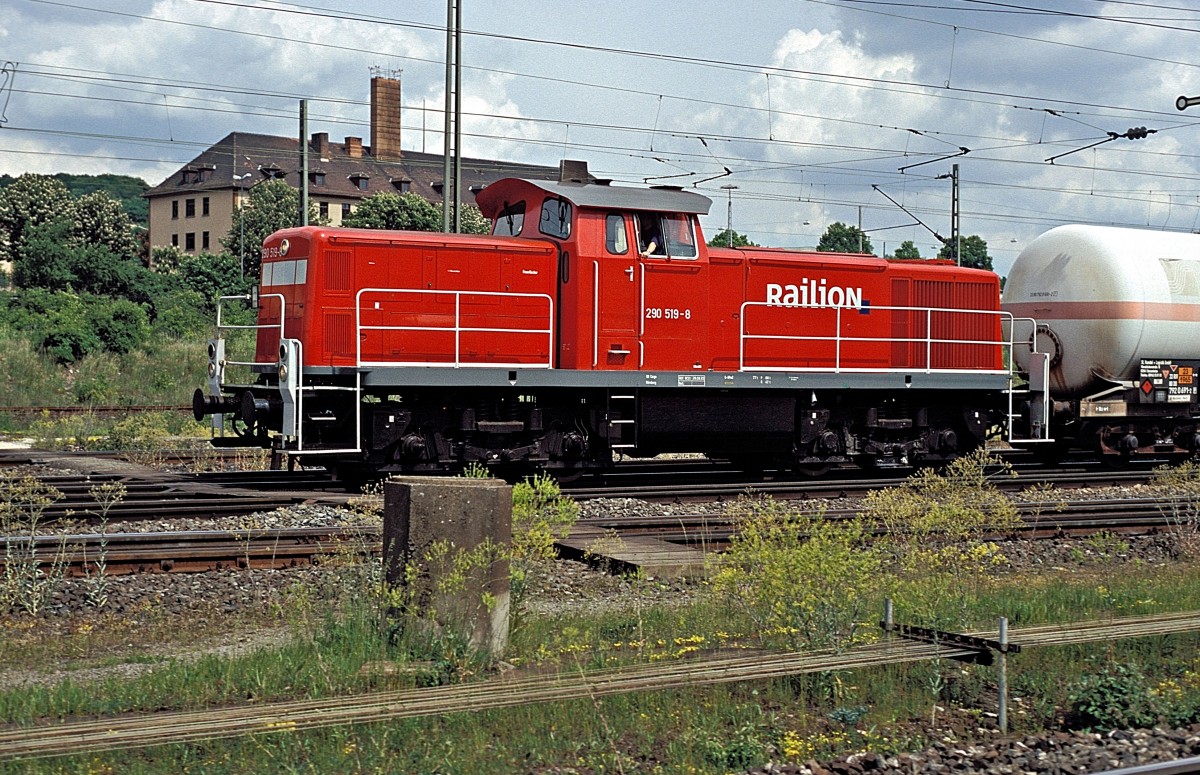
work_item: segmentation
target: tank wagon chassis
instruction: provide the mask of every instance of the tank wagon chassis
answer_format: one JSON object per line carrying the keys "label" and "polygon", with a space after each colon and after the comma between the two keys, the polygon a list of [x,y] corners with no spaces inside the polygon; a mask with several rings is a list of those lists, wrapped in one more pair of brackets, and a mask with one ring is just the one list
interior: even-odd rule
{"label": "tank wagon chassis", "polygon": [[1090,450],[1110,465],[1119,466],[1138,459],[1182,460],[1200,455],[1200,411],[1196,384],[1200,381],[1200,360],[1166,359],[1141,359],[1139,379],[1122,382],[1113,381],[1109,387],[1077,400],[1060,400],[1052,402],[1052,420],[1057,438],[1041,451],[1047,462],[1057,462],[1071,448]]}
{"label": "tank wagon chassis", "polygon": [[[788,470],[815,475],[844,462],[872,468],[946,463],[980,446],[991,432],[1013,436],[1014,402],[1023,400],[1025,420],[1046,408],[1041,393],[1026,386],[1014,391],[1010,373],[924,369],[837,370],[753,369],[728,372],[599,372],[508,366],[363,363],[354,367],[304,366],[302,342],[281,336],[276,363],[229,360],[224,337],[208,341],[209,394],[197,389],[192,405],[197,421],[211,414],[217,446],[259,446],[304,462],[329,466],[349,482],[373,473],[455,473],[474,463],[503,472],[550,471],[561,478],[609,468],[621,457],[646,457],[668,452],[701,452],[755,470]],[[226,376],[237,367],[254,376],[243,384],[229,384]],[[219,330],[265,327],[220,324]],[[223,297],[222,304],[252,299],[248,297]],[[1034,424],[1045,431],[1045,418]]]}

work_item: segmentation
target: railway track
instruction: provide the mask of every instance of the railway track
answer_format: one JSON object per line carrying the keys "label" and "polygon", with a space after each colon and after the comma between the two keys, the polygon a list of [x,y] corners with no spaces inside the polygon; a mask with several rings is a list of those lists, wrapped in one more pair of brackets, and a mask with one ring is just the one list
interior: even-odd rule
{"label": "railway track", "polygon": [[[562,491],[579,501],[606,498],[633,498],[655,502],[695,503],[727,500],[743,495],[768,495],[779,498],[800,499],[821,499],[861,497],[870,491],[894,486],[913,472],[908,468],[892,476],[884,477],[866,474],[834,479],[810,479],[768,480],[747,478],[744,474],[730,475],[715,483],[710,477],[681,474],[674,475],[676,481],[662,482],[662,477],[656,475],[649,478],[629,477],[628,481],[614,482],[608,479],[601,483],[579,482],[564,486]],[[992,481],[998,488],[1008,491],[1019,491],[1038,484],[1046,484],[1065,489],[1129,486],[1148,482],[1154,473],[1150,467],[1119,471],[1098,467],[1062,470],[1028,469],[1018,472],[1018,477],[997,476]]]}
{"label": "railway track", "polygon": [[322,559],[335,555],[367,556],[381,553],[381,535],[378,529],[350,527],[310,527],[306,528],[276,528],[241,531],[213,530],[140,533],[82,534],[35,537],[31,546],[27,538],[0,538],[0,557],[17,556],[37,562],[42,567],[61,566],[68,575],[79,576],[97,572],[100,562],[106,575],[124,575],[136,573],[192,573],[228,569],[280,569],[320,564]]}
{"label": "railway track", "polygon": [[[41,566],[63,565],[72,576],[94,572],[98,560],[104,558],[106,574],[119,575],[133,573],[201,572],[226,569],[266,568],[277,569],[319,564],[324,557],[348,551],[359,556],[381,553],[381,533],[378,527],[346,527],[258,528],[243,530],[195,530],[166,532],[50,535],[36,537],[31,548],[26,537],[0,538],[0,556],[34,557]],[[1048,515],[1025,508],[1021,526],[995,537],[1034,540],[1109,533],[1128,536],[1152,534],[1173,528],[1178,522],[1158,501],[1148,499],[1067,502],[1065,511]],[[664,517],[606,517],[580,520],[579,531],[599,532],[615,538],[650,537],[665,543],[711,551],[723,550],[737,530],[736,519],[720,514],[693,514]],[[824,511],[826,519],[848,519],[855,515],[853,508]],[[570,554],[570,539],[564,549]]]}
{"label": "railway track", "polygon": [[[1018,506],[1022,525],[997,537],[1016,537],[1036,539],[1092,535],[1101,532],[1126,535],[1152,534],[1178,526],[1179,520],[1161,500],[1147,498],[1114,500],[1062,501],[1063,511],[1053,512],[1044,505],[1026,504]],[[737,518],[725,514],[695,513],[653,517],[618,516],[589,518],[580,521],[581,525],[622,536],[647,535],[672,543],[716,549],[723,548],[737,530]],[[823,509],[820,516],[825,519],[850,519],[858,514],[855,508]]]}

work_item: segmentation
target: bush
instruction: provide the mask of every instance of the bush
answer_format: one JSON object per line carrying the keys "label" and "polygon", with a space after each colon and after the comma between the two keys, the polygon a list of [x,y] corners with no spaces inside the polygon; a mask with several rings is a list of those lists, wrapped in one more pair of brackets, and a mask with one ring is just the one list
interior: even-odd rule
{"label": "bush", "polygon": [[116,353],[126,353],[135,350],[145,342],[149,335],[149,321],[145,309],[139,305],[123,299],[103,300],[93,297],[88,300],[88,321],[95,331],[106,350]]}
{"label": "bush", "polygon": [[825,519],[822,514],[797,513],[769,498],[758,499],[742,498],[730,509],[737,530],[713,580],[713,589],[728,610],[740,612],[749,618],[757,635],[767,641],[781,641],[786,647],[837,648],[855,643],[865,606],[877,588],[883,571],[880,555],[871,543],[868,525],[860,519],[842,521]]}
{"label": "bush", "polygon": [[1069,697],[1071,711],[1067,719],[1068,726],[1093,731],[1149,727],[1155,724],[1159,717],[1158,702],[1144,674],[1136,665],[1115,664],[1104,666],[1098,674],[1085,676],[1070,688]]}

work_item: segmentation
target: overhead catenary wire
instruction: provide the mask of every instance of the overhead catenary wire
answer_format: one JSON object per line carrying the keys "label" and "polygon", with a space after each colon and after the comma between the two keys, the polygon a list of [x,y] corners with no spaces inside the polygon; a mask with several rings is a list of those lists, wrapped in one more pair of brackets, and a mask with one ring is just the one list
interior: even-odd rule
{"label": "overhead catenary wire", "polygon": [[[798,78],[829,83],[841,83],[858,87],[901,91],[906,94],[915,94],[934,99],[962,99],[998,105],[1006,105],[1005,97],[1014,96],[996,92],[950,89],[951,94],[939,93],[922,93],[934,85],[896,79],[847,79],[839,74],[771,67],[754,63],[691,58],[653,52],[639,52],[601,46],[583,46],[556,41],[548,41],[522,36],[497,36],[480,31],[478,34],[505,39],[524,44],[549,45],[564,45],[621,56],[645,56],[684,63],[690,66],[711,66],[747,72],[761,72],[765,69],[781,78]],[[479,68],[479,72],[494,72],[553,81],[580,86],[643,94],[657,94],[653,91],[632,89],[612,84],[585,84],[576,79],[557,78],[535,74]],[[795,117],[853,125],[875,126],[892,130],[910,132],[915,130],[907,128],[832,116],[794,113]],[[1095,110],[1112,112],[1116,115],[1127,116],[1146,116],[1154,113],[1127,107],[1064,102],[1056,99],[1051,101],[1056,105],[1070,104]],[[634,144],[611,143],[606,146],[596,143],[567,143],[557,142],[556,147],[585,149],[599,153],[622,154],[622,148],[633,148]],[[209,28],[223,32],[271,38],[256,32],[223,28],[210,25],[197,25],[193,23],[120,13],[123,16],[131,16],[157,22],[179,23]],[[402,26],[407,24],[415,29],[422,29],[422,25],[389,19],[380,16],[348,15],[338,12],[339,17],[353,21],[360,20],[372,23],[393,22]],[[487,117],[536,124],[564,124],[564,119],[542,117],[500,116],[481,115]],[[480,133],[470,136],[494,140],[531,142],[535,144],[550,145],[535,139],[530,141],[521,137],[522,132],[515,132],[510,137],[493,133]],[[726,143],[751,142],[775,145],[785,141],[749,136],[739,137],[712,138]],[[592,123],[591,128],[601,131],[644,133],[652,130],[646,127],[611,126]],[[947,137],[971,137],[967,135],[952,135],[940,130],[921,129],[917,131],[934,141],[954,145]],[[735,167],[735,171],[740,177],[744,171],[739,167],[755,163],[752,158],[734,153],[723,153]],[[309,8],[287,3],[274,3],[273,12],[292,12],[298,9],[309,15]],[[849,162],[822,162],[819,166],[814,164],[800,164],[799,168],[833,170],[839,165],[843,167]],[[79,9],[107,13],[108,9],[99,9],[76,3],[50,3],[46,0],[28,0]],[[761,111],[762,107],[751,105],[731,105],[726,101],[709,101],[715,104],[746,110]],[[1021,160],[990,158],[981,157],[981,161],[1015,164],[1029,163]],[[364,105],[363,101],[332,98],[333,103],[347,105]],[[855,145],[830,143],[822,147],[843,150],[853,150]],[[709,169],[696,168],[691,170],[697,178],[712,174]],[[296,95],[263,92],[263,96],[274,98],[286,97],[290,99]],[[1144,174],[1137,171],[1112,168],[1111,172],[1129,175]],[[329,121],[333,123],[353,123],[347,119],[332,116]],[[1032,145],[1028,142],[1013,142],[1009,147],[1013,149]],[[685,133],[677,132],[676,136],[696,137],[694,128]],[[910,158],[933,158],[935,154],[918,154],[910,154]],[[1018,98],[1033,101],[1046,98],[1019,95]],[[754,196],[756,192],[748,191],[739,192],[739,197]],[[226,0],[221,0],[222,5],[247,5]],[[424,29],[440,31],[440,27],[433,25],[423,25]],[[629,150],[625,158],[634,159],[641,157]],[[776,108],[767,112],[771,115],[785,115]],[[1129,186],[1125,189],[1149,189],[1150,186]],[[586,126],[573,118],[570,123],[574,126]],[[172,111],[181,109],[173,99],[171,105]],[[1038,40],[1046,44],[1061,45],[1056,41]],[[857,174],[876,174],[866,168]],[[179,88],[196,88],[195,84],[186,87],[181,81]],[[1152,170],[1143,173],[1158,176],[1159,172]],[[1104,53],[1124,54],[1120,52],[1105,52],[1100,49],[1092,49]],[[990,34],[1006,34],[988,30],[982,30]],[[394,52],[379,52],[389,56],[395,56]],[[194,0],[198,2],[215,2],[218,0]],[[464,30],[464,34],[476,34],[475,31]],[[698,165],[702,163],[699,157],[693,157]],[[232,92],[238,92],[237,87],[229,87]],[[776,185],[779,181],[771,181],[768,185]],[[705,163],[712,164],[713,159],[707,159]],[[980,95],[991,95],[984,100]],[[686,97],[689,101],[696,102],[692,97]],[[319,45],[337,45],[323,42]],[[866,162],[879,161],[877,157]],[[1185,122],[1178,126],[1193,125]],[[1043,190],[1035,187],[1026,190]],[[676,152],[669,156],[680,156]],[[799,145],[794,147],[815,147]],[[1103,173],[1106,168],[1098,168]]]}

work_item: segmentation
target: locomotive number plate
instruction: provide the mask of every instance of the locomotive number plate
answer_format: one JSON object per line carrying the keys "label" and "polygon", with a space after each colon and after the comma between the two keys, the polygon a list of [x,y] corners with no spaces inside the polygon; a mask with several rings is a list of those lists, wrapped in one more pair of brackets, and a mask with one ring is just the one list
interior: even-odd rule
{"label": "locomotive number plate", "polygon": [[674,320],[690,320],[692,316],[691,310],[687,308],[657,308],[649,307],[645,309],[645,319],[651,319]]}

